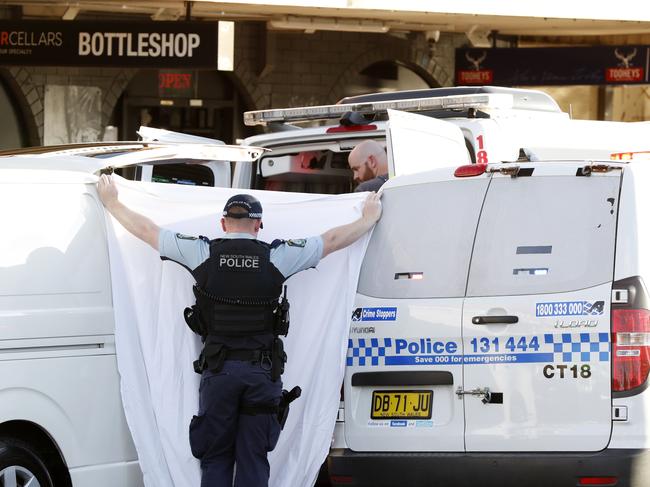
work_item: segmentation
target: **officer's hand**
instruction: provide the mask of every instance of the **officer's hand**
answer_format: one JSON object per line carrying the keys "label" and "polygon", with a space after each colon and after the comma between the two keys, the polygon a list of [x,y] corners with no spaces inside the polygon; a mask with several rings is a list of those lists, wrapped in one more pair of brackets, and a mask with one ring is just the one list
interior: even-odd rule
{"label": "officer's hand", "polygon": [[97,189],[99,197],[105,207],[108,208],[113,204],[118,201],[118,191],[116,186],[110,175],[103,174],[100,178],[97,185]]}
{"label": "officer's hand", "polygon": [[380,199],[382,194],[372,192],[374,193],[369,194],[364,204],[362,212],[363,218],[369,222],[373,224],[378,221],[381,215],[382,209]]}

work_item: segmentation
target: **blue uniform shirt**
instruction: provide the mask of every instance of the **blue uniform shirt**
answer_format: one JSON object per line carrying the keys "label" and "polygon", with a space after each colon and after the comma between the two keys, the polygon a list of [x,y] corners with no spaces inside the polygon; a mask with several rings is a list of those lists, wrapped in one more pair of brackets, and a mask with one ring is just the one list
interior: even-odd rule
{"label": "blue uniform shirt", "polygon": [[[305,239],[297,240],[288,240],[270,250],[270,261],[284,276],[288,277],[300,271],[316,266],[322,257],[323,249],[323,241],[321,235]],[[159,250],[161,257],[174,261],[192,271],[210,257],[209,243],[197,237],[188,236],[165,229],[161,229],[159,236]],[[233,239],[237,238],[254,239],[253,235],[246,233],[227,233],[222,238]]]}
{"label": "blue uniform shirt", "polygon": [[[270,261],[286,278],[300,271],[316,266],[320,260],[323,252],[323,241],[321,235],[305,239],[295,240],[288,240],[270,250]],[[177,233],[166,229],[161,229],[159,236],[159,251],[161,257],[175,262],[192,271],[208,259],[210,254],[209,243],[202,239]],[[270,349],[272,336],[247,337],[233,337],[225,338],[221,341],[231,349]],[[228,233],[220,238],[236,239],[234,238],[254,239],[253,235],[246,233]]]}

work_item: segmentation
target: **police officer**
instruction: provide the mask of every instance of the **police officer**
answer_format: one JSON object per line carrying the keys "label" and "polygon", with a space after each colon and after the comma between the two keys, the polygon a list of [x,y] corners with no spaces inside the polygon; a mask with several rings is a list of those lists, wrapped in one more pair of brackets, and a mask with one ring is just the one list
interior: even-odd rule
{"label": "police officer", "polygon": [[372,228],[381,215],[379,196],[373,193],[365,201],[361,218],[351,223],[331,229],[319,236],[296,240],[278,240],[269,245],[256,239],[262,224],[262,205],[251,195],[242,194],[231,197],[224,206],[221,223],[225,235],[216,240],[184,235],[160,228],[149,219],[129,209],[119,202],[116,187],[109,176],[103,175],[98,184],[98,193],[106,209],[130,232],[160,252],[161,258],[175,261],[190,271],[196,279],[194,290],[196,305],[186,310],[185,317],[192,330],[201,335],[204,347],[194,369],[202,374],[198,415],[193,418],[190,427],[190,443],[193,455],[201,460],[202,487],[231,487],[243,487],[263,487],[268,485],[269,471],[267,453],[275,448],[281,429],[278,416],[283,386],[279,378],[286,358],[279,335],[286,335],[288,302],[281,298],[283,283],[291,275],[317,265],[321,258],[354,242]]}

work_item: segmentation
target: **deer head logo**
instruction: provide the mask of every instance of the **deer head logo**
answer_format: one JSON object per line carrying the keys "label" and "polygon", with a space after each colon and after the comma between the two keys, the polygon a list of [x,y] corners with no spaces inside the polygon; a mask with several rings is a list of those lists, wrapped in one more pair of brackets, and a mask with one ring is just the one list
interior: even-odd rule
{"label": "deer head logo", "polygon": [[619,66],[624,68],[628,68],[631,66],[630,61],[635,57],[637,53],[637,49],[635,48],[628,54],[626,54],[617,48],[616,48],[614,53],[616,57],[620,60]]}
{"label": "deer head logo", "polygon": [[469,52],[466,52],[465,55],[466,59],[472,64],[474,71],[478,71],[482,68],[480,68],[480,64],[485,60],[487,56],[487,52],[486,51],[482,51],[481,55],[477,57],[473,57]]}

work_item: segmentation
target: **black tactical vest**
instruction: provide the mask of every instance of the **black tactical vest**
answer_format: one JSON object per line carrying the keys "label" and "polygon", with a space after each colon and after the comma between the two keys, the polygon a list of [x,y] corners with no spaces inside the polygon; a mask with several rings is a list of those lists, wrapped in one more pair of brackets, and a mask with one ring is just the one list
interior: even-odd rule
{"label": "black tactical vest", "polygon": [[254,239],[217,239],[210,242],[210,257],[192,272],[197,282],[194,291],[200,316],[205,325],[207,333],[206,342],[219,341],[218,337],[249,337],[273,334],[276,317],[275,313],[285,277],[270,261],[271,245]]}

